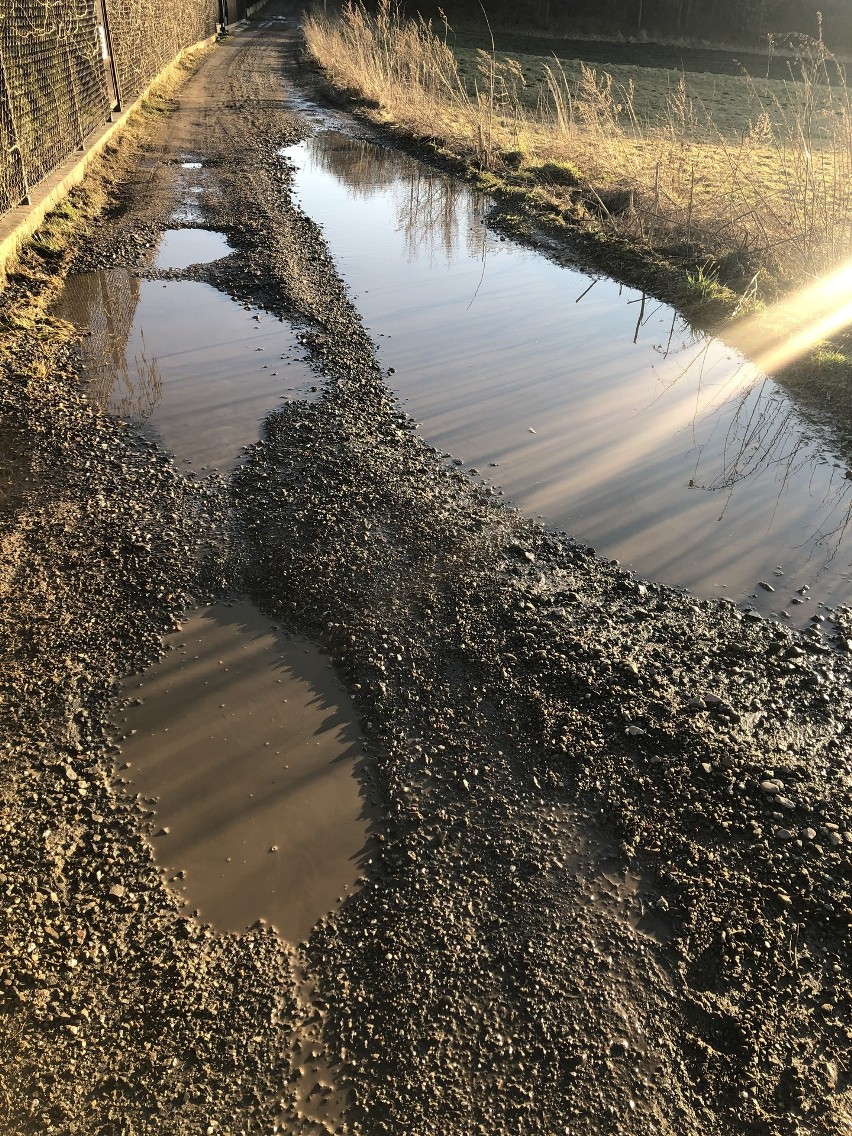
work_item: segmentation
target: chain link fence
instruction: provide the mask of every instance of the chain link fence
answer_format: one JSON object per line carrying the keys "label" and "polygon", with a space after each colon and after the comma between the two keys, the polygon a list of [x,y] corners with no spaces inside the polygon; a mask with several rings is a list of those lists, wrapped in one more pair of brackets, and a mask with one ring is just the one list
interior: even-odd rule
{"label": "chain link fence", "polygon": [[121,98],[128,99],[146,87],[153,79],[184,47],[213,35],[216,29],[218,6],[216,0],[182,0],[170,3],[159,0],[104,0]]}
{"label": "chain link fence", "polygon": [[169,4],[159,0],[0,0],[0,214],[28,200],[30,189],[76,151],[82,149],[88,136],[109,119],[111,109],[139,93],[183,48],[215,33],[218,0],[181,0]]}

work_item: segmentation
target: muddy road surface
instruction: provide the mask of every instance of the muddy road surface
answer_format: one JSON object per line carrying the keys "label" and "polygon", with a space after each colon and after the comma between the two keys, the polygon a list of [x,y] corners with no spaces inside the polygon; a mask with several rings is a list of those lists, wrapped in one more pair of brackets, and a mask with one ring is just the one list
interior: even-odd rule
{"label": "muddy road surface", "polygon": [[[86,397],[77,356],[60,332],[14,320],[15,287],[4,296],[4,325],[17,357],[2,373],[0,622],[4,655],[0,687],[3,921],[0,942],[0,1130],[15,1134],[363,1133],[367,1136],[838,1134],[852,1132],[850,946],[852,933],[848,617],[838,612],[834,636],[800,635],[763,619],[639,579],[582,544],[523,519],[416,435],[375,360],[375,349],[317,228],[291,201],[289,172],[275,152],[305,135],[295,6],[281,1],[208,54],[148,143],[72,270],[123,269],[153,279],[175,271],[293,325],[318,389],[271,410],[231,473],[189,469],[123,418],[106,416]],[[157,795],[134,795],[131,768],[119,783],[129,676],[155,664],[194,606],[251,601],[276,630],[320,649],[355,707],[364,755],[353,762],[365,829],[354,888],[296,943],[261,922],[238,935],[194,918],[178,883],[161,869]],[[190,220],[225,235],[231,254],[173,271],[153,267],[154,246],[185,205],[185,170],[203,168],[206,187]]]}

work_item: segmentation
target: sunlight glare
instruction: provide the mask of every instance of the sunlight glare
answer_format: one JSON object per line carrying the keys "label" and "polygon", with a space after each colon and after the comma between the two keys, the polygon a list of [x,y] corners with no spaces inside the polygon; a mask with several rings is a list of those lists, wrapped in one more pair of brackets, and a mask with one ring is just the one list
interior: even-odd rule
{"label": "sunlight glare", "polygon": [[723,336],[751,359],[764,373],[769,375],[804,356],[810,349],[852,324],[852,260],[833,272],[755,316],[732,323]]}

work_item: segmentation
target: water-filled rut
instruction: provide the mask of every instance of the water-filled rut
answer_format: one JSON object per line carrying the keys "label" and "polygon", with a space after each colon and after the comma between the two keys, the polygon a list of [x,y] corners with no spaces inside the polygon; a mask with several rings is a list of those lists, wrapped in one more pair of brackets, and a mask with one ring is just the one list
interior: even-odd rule
{"label": "water-filled rut", "polygon": [[[153,850],[186,908],[220,930],[238,932],[261,919],[296,943],[355,886],[365,859],[366,824],[355,772],[362,746],[354,712],[330,665],[309,642],[277,634],[254,606],[245,602],[188,613],[181,633],[166,639],[163,659],[128,683],[133,692],[121,711],[123,758],[117,784],[154,807]],[[71,276],[54,311],[81,330],[80,359],[87,395],[97,407],[130,423],[197,475],[236,468],[243,450],[256,440],[265,417],[282,401],[310,402],[319,392],[319,378],[307,362],[299,334],[281,319],[182,273],[229,256],[234,251],[220,233],[192,227],[165,231],[155,247],[153,261],[135,270],[120,266]],[[200,162],[182,164],[181,170],[204,170]]]}
{"label": "water-filled rut", "polygon": [[800,623],[811,617],[813,605],[801,600],[809,588],[824,602],[845,603],[850,597],[848,517],[852,501],[847,465],[820,440],[783,391],[724,343],[694,332],[672,309],[630,288],[555,263],[496,234],[484,225],[489,201],[459,182],[387,148],[326,129],[282,154],[295,165],[295,190],[302,207],[321,226],[338,265],[376,342],[391,385],[428,440],[486,477],[519,507],[630,565],[642,575],[707,596],[724,596]]}
{"label": "water-filled rut", "polygon": [[364,752],[350,702],[329,664],[310,643],[278,634],[250,603],[242,603],[196,610],[166,642],[166,653],[157,665],[126,683],[120,778],[125,792],[138,792],[153,803],[156,815],[154,850],[189,907],[218,929],[240,931],[261,918],[294,943],[306,937],[314,923],[354,887],[366,854],[362,804],[353,772]]}

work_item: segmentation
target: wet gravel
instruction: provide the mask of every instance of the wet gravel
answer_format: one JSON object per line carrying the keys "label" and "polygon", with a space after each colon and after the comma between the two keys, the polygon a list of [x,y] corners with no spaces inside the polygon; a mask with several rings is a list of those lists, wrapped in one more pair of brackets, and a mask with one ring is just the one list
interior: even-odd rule
{"label": "wet gravel", "polygon": [[[304,128],[268,91],[280,62],[295,75],[295,44],[284,25],[235,40],[205,66],[197,88],[241,113],[212,115],[202,140],[216,186],[206,199],[210,222],[238,252],[194,275],[297,323],[325,386],[319,402],[282,406],[231,477],[183,475],[156,446],[90,408],[78,383],[69,333],[5,324],[2,437],[11,444],[0,466],[0,696],[3,910],[0,931],[0,1128],[11,1133],[328,1132],[402,1134],[840,1134],[852,1124],[850,1081],[850,684],[848,611],[811,636],[639,579],[568,537],[546,533],[422,441],[395,402],[318,229],[289,201],[287,169],[273,155]],[[122,800],[112,789],[117,681],[154,659],[188,602],[242,594],[331,654],[360,712],[369,757],[361,790],[379,808],[372,858],[360,890],[296,946],[259,927],[240,937],[218,935],[181,914],[150,853],[151,802]],[[173,208],[174,183],[163,160],[156,178],[131,176],[117,191],[120,207],[77,257],[77,267],[140,262]],[[5,318],[25,303],[12,287],[3,298]],[[179,115],[161,152],[180,147]]]}

